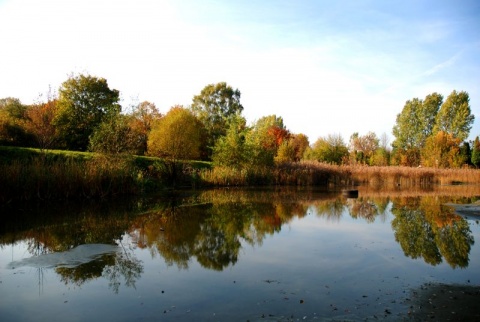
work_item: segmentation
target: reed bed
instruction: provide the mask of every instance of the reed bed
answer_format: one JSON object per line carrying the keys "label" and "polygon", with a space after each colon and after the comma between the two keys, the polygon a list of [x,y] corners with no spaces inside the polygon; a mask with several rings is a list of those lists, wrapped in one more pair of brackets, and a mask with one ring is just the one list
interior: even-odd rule
{"label": "reed bed", "polygon": [[50,161],[43,158],[35,158],[31,160],[15,160],[8,164],[4,163],[0,164],[0,201],[4,203],[14,200],[53,199],[59,200],[68,199],[103,198],[119,195],[138,193],[137,171],[131,166],[129,162],[100,157],[86,161],[80,161],[73,159],[67,159],[59,161]]}
{"label": "reed bed", "polygon": [[339,185],[346,185],[350,183],[350,173],[347,169],[343,169],[339,166],[316,162],[300,162],[296,163],[284,163],[271,167],[254,167],[242,169],[238,169],[225,167],[215,167],[211,169],[205,169],[200,172],[200,178],[203,185],[210,186],[244,186],[267,185],[279,185],[316,186]]}
{"label": "reed bed", "polygon": [[392,166],[385,167],[354,165],[335,165],[309,161],[294,163],[283,163],[270,167],[240,169],[221,167],[217,167],[210,169],[205,169],[200,172],[200,179],[203,185],[210,186],[221,186],[276,185],[321,186],[340,186],[345,187],[357,185],[367,185],[377,187],[426,187],[434,185],[475,184],[480,184],[480,170],[466,168],[458,169],[419,168]]}
{"label": "reed bed", "polygon": [[370,166],[343,166],[351,172],[352,179],[357,183],[372,185],[390,186],[428,186],[436,184],[446,185],[459,184],[480,184],[480,170],[467,168],[457,169],[423,168],[425,167],[416,168],[393,166],[386,167]]}

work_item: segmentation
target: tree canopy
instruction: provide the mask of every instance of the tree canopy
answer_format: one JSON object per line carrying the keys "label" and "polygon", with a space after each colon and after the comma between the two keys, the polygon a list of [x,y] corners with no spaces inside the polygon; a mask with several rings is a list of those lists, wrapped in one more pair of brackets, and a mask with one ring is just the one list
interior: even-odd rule
{"label": "tree canopy", "polygon": [[337,164],[341,164],[343,159],[348,155],[348,150],[341,135],[339,134],[334,134],[324,137],[320,137],[313,145],[310,151],[307,152],[307,159],[311,160],[315,160],[320,162],[324,162]]}
{"label": "tree canopy", "polygon": [[474,116],[471,112],[471,109],[469,103],[469,97],[468,93],[464,91],[458,92],[454,90],[447,98],[447,99],[442,105],[436,117],[435,132],[443,131],[450,134],[461,141],[467,139],[474,121]]}
{"label": "tree canopy", "polygon": [[226,135],[219,138],[216,142],[213,151],[212,159],[215,165],[227,166],[234,168],[243,168],[249,164],[251,153],[250,148],[245,139],[247,134],[250,129],[246,126],[246,122],[245,118],[238,114],[236,114],[229,119]]}
{"label": "tree canopy", "polygon": [[173,106],[168,113],[154,124],[148,138],[148,154],[164,158],[174,162],[182,160],[196,159],[200,157],[203,127],[199,120],[187,109],[181,106]]}
{"label": "tree canopy", "polygon": [[243,107],[240,102],[241,93],[238,89],[234,89],[225,82],[221,82],[216,84],[210,84],[204,87],[201,92],[193,97],[191,109],[195,115],[204,125],[207,131],[208,138],[208,143],[212,148],[218,138],[226,134],[227,124],[229,118],[243,111]]}
{"label": "tree canopy", "polygon": [[94,132],[95,128],[100,125],[106,115],[120,112],[121,108],[119,104],[119,91],[114,89],[110,89],[106,79],[81,74],[77,76],[72,76],[62,84],[59,90],[58,106],[59,112],[55,121],[60,133],[60,137],[65,145],[67,149],[84,151],[88,147],[90,135]]}

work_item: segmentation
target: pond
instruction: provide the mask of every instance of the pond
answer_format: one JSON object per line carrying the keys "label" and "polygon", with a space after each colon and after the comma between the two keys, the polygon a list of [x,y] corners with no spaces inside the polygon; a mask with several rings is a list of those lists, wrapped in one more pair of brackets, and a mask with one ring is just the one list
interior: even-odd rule
{"label": "pond", "polygon": [[19,205],[2,208],[2,225],[0,231],[0,321],[9,321],[277,321],[437,320],[479,320],[480,313],[475,309],[480,297],[480,215],[472,211],[467,217],[457,213],[446,203],[471,203],[480,198],[480,186],[445,186],[427,190],[415,189],[390,191],[359,188],[358,198],[347,198],[338,191],[303,189],[223,189],[172,193],[168,195],[104,203]]}

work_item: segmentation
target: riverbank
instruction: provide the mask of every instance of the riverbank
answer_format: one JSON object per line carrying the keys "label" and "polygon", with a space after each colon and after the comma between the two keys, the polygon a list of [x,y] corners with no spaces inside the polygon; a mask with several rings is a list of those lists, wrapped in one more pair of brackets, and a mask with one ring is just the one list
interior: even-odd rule
{"label": "riverbank", "polygon": [[125,195],[136,195],[161,191],[165,189],[246,186],[305,186],[338,187],[369,186],[375,189],[400,189],[417,187],[426,188],[437,185],[480,184],[480,171],[473,169],[456,169],[414,168],[390,166],[386,167],[338,165],[307,161],[276,164],[270,167],[252,167],[239,169],[230,167],[214,167],[212,163],[200,161],[171,161],[153,157],[126,155],[106,155],[95,153],[52,150],[44,151],[28,148],[0,147],[0,202],[4,203],[12,201],[110,198]]}

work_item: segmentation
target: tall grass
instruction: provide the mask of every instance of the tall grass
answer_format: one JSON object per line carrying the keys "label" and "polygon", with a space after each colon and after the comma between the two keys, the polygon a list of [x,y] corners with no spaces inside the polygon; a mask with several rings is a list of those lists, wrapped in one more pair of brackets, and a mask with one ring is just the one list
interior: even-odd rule
{"label": "tall grass", "polygon": [[447,185],[452,184],[480,184],[480,171],[475,169],[465,168],[459,169],[419,168],[392,166],[387,167],[369,166],[345,166],[351,173],[352,179],[357,183],[372,185],[393,186],[427,186],[435,184]]}
{"label": "tall grass", "polygon": [[42,158],[37,158],[30,160],[15,160],[8,164],[4,163],[0,164],[0,202],[7,202],[13,200],[52,199],[67,199],[100,198],[137,193],[139,188],[136,178],[138,172],[128,161],[101,157],[83,162],[72,158],[60,161],[53,161]]}
{"label": "tall grass", "polygon": [[283,163],[270,167],[253,167],[241,169],[226,167],[213,167],[207,162],[179,162],[172,170],[167,161],[149,157],[125,156],[106,156],[99,154],[62,151],[40,152],[34,149],[10,148],[0,147],[0,203],[18,200],[106,198],[129,194],[138,194],[167,187],[249,186],[304,186],[349,187],[356,185],[365,185],[379,189],[398,189],[398,187],[429,187],[433,185],[448,185],[461,183],[470,184],[480,184],[480,171],[475,169],[451,169],[361,166],[341,166],[309,161],[293,163]]}
{"label": "tall grass", "polygon": [[271,167],[240,169],[218,167],[200,171],[201,182],[205,185],[219,186],[234,185],[242,186],[253,185],[289,185],[312,186],[341,186],[346,187],[360,184],[365,185],[386,187],[411,186],[425,187],[437,184],[480,184],[480,171],[475,169],[454,169],[420,168],[391,166],[387,167],[354,165],[341,166],[309,161],[294,163],[284,163]]}
{"label": "tall grass", "polygon": [[271,167],[254,167],[243,169],[239,169],[224,167],[215,167],[211,169],[207,169],[200,172],[201,181],[205,185],[222,186],[231,185],[236,186],[259,185],[289,185],[312,186],[341,185],[346,185],[350,183],[350,172],[338,166],[316,162],[301,162],[297,163],[284,163]]}

